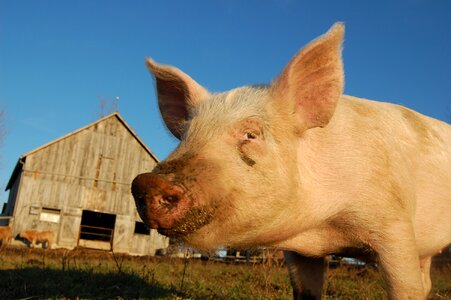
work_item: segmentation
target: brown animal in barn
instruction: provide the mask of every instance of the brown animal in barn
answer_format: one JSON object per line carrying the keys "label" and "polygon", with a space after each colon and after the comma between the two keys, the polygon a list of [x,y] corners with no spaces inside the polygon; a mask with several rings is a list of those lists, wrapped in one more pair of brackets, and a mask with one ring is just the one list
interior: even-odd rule
{"label": "brown animal in barn", "polygon": [[344,78],[341,54],[344,26],[338,23],[326,34],[310,43],[293,58],[274,82],[267,86],[241,87],[224,93],[212,94],[179,69],[148,60],[147,65],[155,78],[161,114],[168,128],[182,143],[151,172],[137,176],[132,183],[132,192],[140,215],[146,224],[163,234],[178,237],[199,248],[262,246],[274,246],[284,249],[295,297],[321,298],[324,267],[323,257],[332,254],[374,256],[386,281],[388,295],[392,299],[426,299],[431,287],[430,272],[431,257],[451,242],[451,126],[398,105],[362,99],[342,94]]}
{"label": "brown animal in barn", "polygon": [[8,226],[3,226],[1,227],[0,228],[0,239],[2,243],[1,246],[3,248],[7,246],[10,242],[12,237],[12,228]]}
{"label": "brown animal in barn", "polygon": [[20,238],[22,238],[26,240],[30,243],[30,247],[34,247],[35,245],[39,243],[43,245],[45,243],[47,249],[51,249],[51,247],[53,243],[53,232],[49,230],[46,231],[28,230],[19,234]]}

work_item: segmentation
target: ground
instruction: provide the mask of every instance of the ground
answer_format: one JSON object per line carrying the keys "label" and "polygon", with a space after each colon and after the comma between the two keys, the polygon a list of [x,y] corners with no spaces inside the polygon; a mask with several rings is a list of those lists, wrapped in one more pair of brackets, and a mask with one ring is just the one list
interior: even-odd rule
{"label": "ground", "polygon": [[[136,257],[108,252],[80,249],[71,251],[59,249],[55,250],[34,249],[10,246],[0,252],[0,299],[71,299],[76,298],[93,299],[242,299],[291,299],[291,290],[286,269],[282,266],[271,264],[238,264],[192,259],[187,260],[177,258],[155,257]],[[382,278],[374,267],[353,267],[339,266],[328,270],[325,289],[327,295],[322,299],[386,299]],[[432,269],[433,290],[431,299],[451,299],[451,264],[436,266]]]}

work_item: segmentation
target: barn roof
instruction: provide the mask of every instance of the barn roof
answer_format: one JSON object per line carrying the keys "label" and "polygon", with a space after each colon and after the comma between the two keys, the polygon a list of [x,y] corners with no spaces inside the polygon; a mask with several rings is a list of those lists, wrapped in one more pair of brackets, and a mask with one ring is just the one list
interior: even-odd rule
{"label": "barn roof", "polygon": [[26,158],[28,156],[43,149],[60,141],[78,133],[90,127],[102,122],[107,119],[112,118],[116,118],[132,135],[157,163],[159,160],[156,156],[139,137],[130,126],[129,126],[118,112],[115,112],[96,121],[67,134],[50,142],[32,150],[20,156],[6,187],[5,191],[9,190],[12,186],[16,178],[21,171]]}

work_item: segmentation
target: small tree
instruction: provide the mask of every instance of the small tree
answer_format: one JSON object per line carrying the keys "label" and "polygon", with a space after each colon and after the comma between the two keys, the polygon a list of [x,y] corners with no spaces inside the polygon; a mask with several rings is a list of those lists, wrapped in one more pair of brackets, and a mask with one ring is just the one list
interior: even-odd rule
{"label": "small tree", "polygon": [[119,97],[117,96],[113,99],[107,99],[100,97],[99,100],[99,117],[102,118],[114,112],[118,112],[118,105]]}

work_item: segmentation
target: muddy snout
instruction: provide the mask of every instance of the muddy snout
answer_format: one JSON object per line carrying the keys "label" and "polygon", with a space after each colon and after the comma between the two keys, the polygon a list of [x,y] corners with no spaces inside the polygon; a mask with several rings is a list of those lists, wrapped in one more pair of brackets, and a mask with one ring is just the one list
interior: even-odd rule
{"label": "muddy snout", "polygon": [[141,218],[150,228],[159,229],[160,233],[167,234],[177,234],[177,232],[172,232],[179,222],[185,215],[191,205],[191,200],[187,197],[185,189],[181,186],[173,183],[167,176],[153,173],[144,173],[137,176],[132,183],[131,189],[138,212]]}

